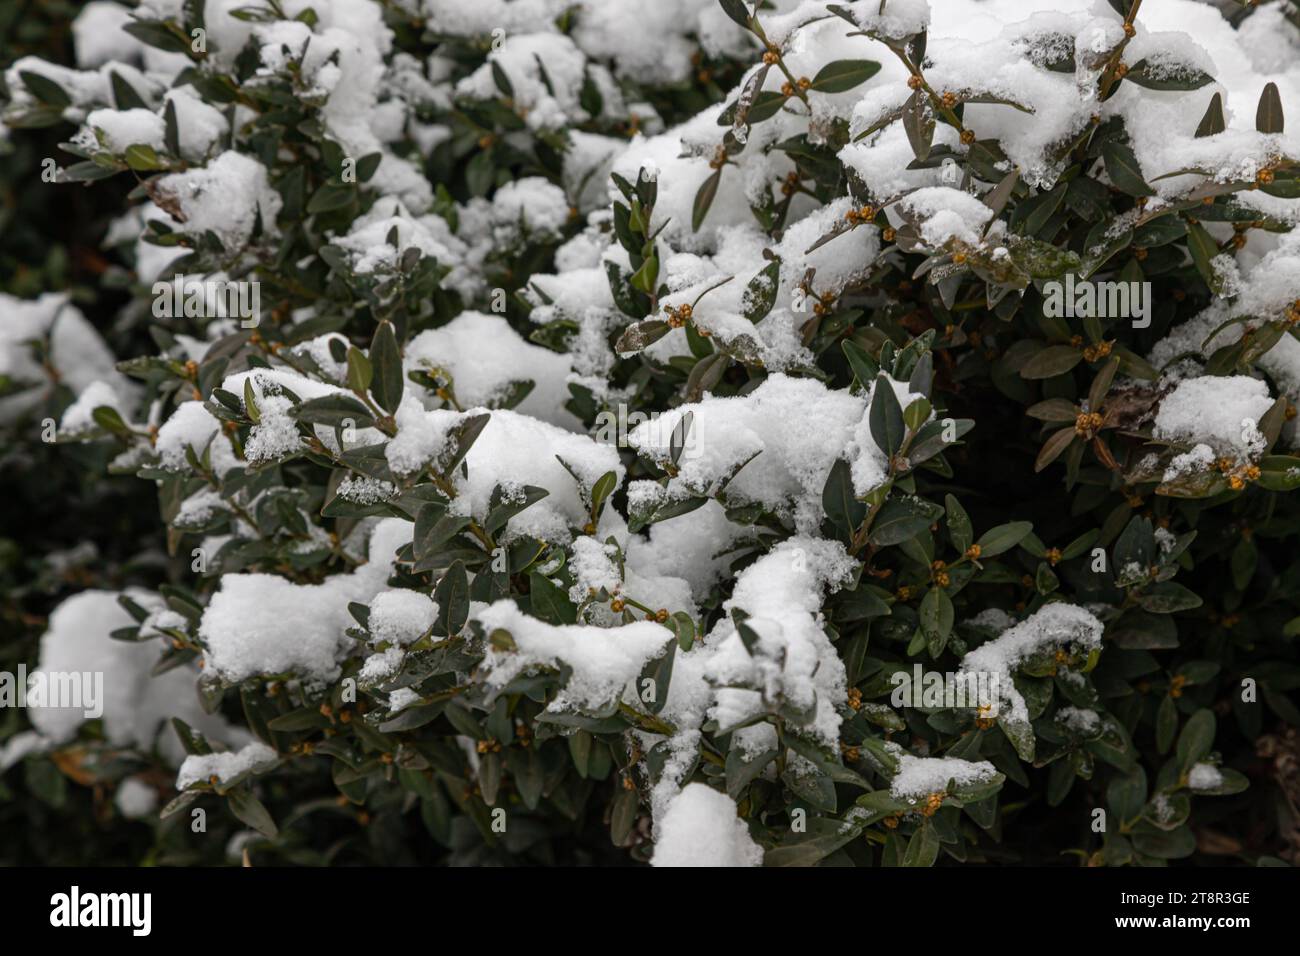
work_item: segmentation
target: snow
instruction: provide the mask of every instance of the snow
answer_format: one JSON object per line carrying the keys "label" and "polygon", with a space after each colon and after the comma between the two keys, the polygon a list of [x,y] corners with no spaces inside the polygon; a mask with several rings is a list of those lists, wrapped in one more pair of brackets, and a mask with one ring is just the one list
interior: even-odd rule
{"label": "snow", "polygon": [[531,381],[533,388],[514,410],[571,431],[581,430],[581,422],[563,407],[569,396],[567,384],[571,369],[568,357],[528,342],[511,327],[504,317],[467,310],[442,327],[419,332],[405,347],[404,370],[443,370],[450,374],[455,397],[462,407],[491,406],[504,397],[515,383]]}
{"label": "snow", "polygon": [[123,780],[116,791],[114,802],[119,812],[128,819],[144,819],[153,815],[157,808],[159,799],[157,791],[138,777],[133,776]]}
{"label": "snow", "polygon": [[[1238,342],[1245,331],[1258,329],[1263,322],[1284,318],[1287,308],[1300,299],[1300,228],[1279,236],[1276,245],[1243,270],[1234,298],[1218,300],[1201,313],[1173,328],[1149,353],[1149,360],[1163,372],[1162,384],[1173,384],[1199,374],[1209,356],[1218,349]],[[1286,333],[1266,352],[1256,360],[1257,367],[1269,375],[1282,393],[1294,404],[1300,403],[1300,340]],[[1233,401],[1245,402],[1249,396],[1260,396],[1259,386],[1243,385]],[[1283,440],[1293,444],[1295,438],[1295,423],[1289,423]],[[1225,391],[1229,389],[1226,378],[1216,387]],[[1207,391],[1214,387],[1207,383],[1198,387]],[[1239,255],[1240,264],[1245,265],[1244,255]]]}
{"label": "snow", "polygon": [[[511,518],[496,540],[505,543],[524,534],[548,541],[569,541],[572,528],[584,526],[590,518],[583,496],[606,472],[614,472],[618,486],[626,473],[616,449],[511,410],[492,410],[489,421],[465,458],[468,476],[458,473],[453,480],[458,496],[451,509],[456,513],[469,514],[481,521],[487,517],[493,491],[499,485],[518,488],[526,484],[548,489],[549,495]],[[579,481],[560,462],[560,458],[576,472]]]}
{"label": "snow", "polygon": [[185,85],[168,90],[164,96],[165,102],[173,104],[177,119],[177,132],[181,156],[187,160],[203,162],[229,131],[229,124],[222,112],[204,101],[193,86]]}
{"label": "snow", "polygon": [[[132,642],[112,639],[111,631],[136,624],[134,619],[118,602],[119,591],[85,590],[61,602],[50,615],[48,628],[41,639],[39,667],[28,674],[102,674],[103,737],[111,746],[149,753],[155,748],[168,762],[179,763],[184,753],[168,722],[177,717],[210,739],[240,744],[248,738],[245,731],[229,727],[221,716],[205,714],[194,691],[196,671],[182,666],[153,677],[151,672],[160,655],[162,645],[154,641]],[[26,714],[42,740],[54,745],[69,742],[86,718],[84,707],[27,707]],[[160,598],[146,592],[131,590],[125,594],[144,608],[163,607]],[[0,767],[9,765],[8,752],[0,757]]]}
{"label": "snow", "polygon": [[1059,650],[1075,650],[1085,652],[1100,648],[1104,626],[1091,612],[1063,601],[1046,604],[1023,621],[1009,628],[997,637],[965,655],[959,668],[963,672],[984,673],[996,679],[991,685],[996,689],[1003,704],[1009,705],[1009,719],[1019,723],[1028,719],[1027,705],[1011,679],[1016,668],[1038,653]]}
{"label": "snow", "polygon": [[201,755],[193,754],[186,757],[178,773],[176,784],[177,790],[184,790],[198,783],[206,783],[214,776],[222,785],[247,772],[264,770],[278,762],[278,755],[274,749],[258,741],[254,741],[237,751]]}
{"label": "snow", "polygon": [[1274,404],[1265,381],[1244,376],[1205,376],[1182,381],[1162,400],[1154,422],[1153,435],[1163,440],[1207,445],[1216,453],[1240,459],[1255,459],[1263,452],[1266,441],[1257,428],[1258,419]]}
{"label": "snow", "polygon": [[[92,112],[86,119],[86,127],[94,130],[103,146],[109,152],[120,156],[130,146],[139,144],[148,146],[162,153],[165,149],[164,143],[165,125],[163,118],[147,109],[134,108],[123,110],[104,109]],[[74,138],[75,143],[90,148],[95,146],[95,137]]]}
{"label": "snow", "polygon": [[437,604],[424,594],[409,589],[394,589],[380,594],[371,601],[367,627],[373,642],[400,645],[410,644],[428,632],[432,625],[438,609]]}
{"label": "snow", "polygon": [[201,458],[205,447],[210,452],[212,468],[219,477],[240,464],[228,439],[222,434],[220,421],[200,401],[188,401],[180,404],[158,431],[154,448],[158,455],[161,467],[174,471],[189,471],[185,449],[190,448]]}
{"label": "snow", "polygon": [[898,203],[898,208],[908,211],[919,220],[921,237],[927,245],[936,248],[943,247],[950,239],[968,245],[978,245],[985,227],[993,216],[993,210],[975,197],[961,190],[944,186],[919,188]]}
{"label": "snow", "polygon": [[[704,676],[716,686],[715,702],[709,713],[723,729],[742,723],[782,699],[812,714],[807,729],[828,744],[836,743],[841,719],[835,708],[844,704],[847,688],[844,666],[823,628],[820,610],[826,591],[834,591],[848,583],[856,565],[839,543],[808,537],[795,537],[781,543],[773,551],[744,570],[737,578],[732,597],[723,604],[724,613],[740,608],[748,615],[743,624],[758,636],[750,651],[730,616],[720,619],[707,638],[708,657],[704,665]],[[760,733],[772,730],[763,724]]]}
{"label": "snow", "polygon": [[[450,267],[459,265],[466,254],[465,244],[455,236],[442,218],[435,215],[413,216],[400,200],[390,199],[376,203],[371,210],[353,222],[347,235],[334,238],[333,244],[348,254],[353,271],[360,274],[381,273],[395,269],[403,253],[412,248],[418,249],[423,255]],[[396,229],[396,242],[391,244],[388,237]]]}
{"label": "snow", "polygon": [[98,427],[93,419],[93,411],[99,407],[109,407],[122,413],[121,398],[111,385],[102,381],[96,381],[87,386],[80,394],[75,402],[65,410],[59,425],[60,430],[68,434],[73,434]]}
{"label": "snow", "polygon": [[[661,489],[646,481],[633,482],[628,492],[645,502],[711,494],[738,468],[725,491],[729,503],[759,503],[784,516],[792,517],[799,531],[809,532],[819,527],[823,514],[821,496],[832,465],[841,457],[850,461],[857,493],[863,494],[881,481],[887,466],[882,453],[869,436],[869,401],[846,390],[831,390],[815,380],[773,374],[743,397],[712,397],[665,412],[655,420],[640,425],[628,435],[633,448],[659,463],[667,462],[671,438],[684,414],[693,415],[689,443],[679,462],[680,472]],[[909,397],[906,387],[895,383],[895,392],[901,400]]]}
{"label": "snow", "polygon": [[399,475],[410,475],[437,461],[447,449],[449,438],[453,429],[466,420],[464,415],[441,409],[426,411],[415,396],[404,394],[395,416],[398,433],[386,446],[385,455],[392,470]]}
{"label": "snow", "polygon": [[1188,773],[1188,787],[1193,790],[1212,790],[1219,787],[1223,784],[1223,775],[1217,767],[1208,763],[1201,762],[1194,765]]}
{"label": "snow", "polygon": [[[500,600],[472,615],[488,636],[486,655],[480,667],[488,686],[498,690],[520,675],[542,666],[556,668],[566,664],[573,673],[546,710],[557,713],[572,709],[600,710],[621,696],[627,684],[639,675],[646,663],[660,655],[674,636],[671,630],[657,623],[642,621],[611,628],[582,625],[551,625],[521,612],[513,600]],[[502,650],[490,640],[491,632],[500,629],[510,633],[515,649]]]}
{"label": "snow", "polygon": [[168,175],[158,180],[156,191],[176,204],[180,217],[173,215],[179,231],[192,236],[199,236],[211,230],[228,249],[241,249],[249,242],[258,221],[265,235],[277,234],[276,221],[283,202],[270,184],[265,166],[240,153],[229,151],[223,153],[206,167]]}
{"label": "snow", "polygon": [[384,519],[374,526],[369,539],[369,561],[351,572],[332,575],[321,584],[301,585],[267,573],[230,573],[222,575],[220,587],[203,614],[198,632],[206,645],[207,672],[233,684],[258,675],[290,674],[325,684],[335,679],[352,640],[344,633],[353,621],[346,607],[352,602],[368,603],[385,589],[397,548],[411,539],[412,524],[396,519]]}
{"label": "snow", "polygon": [[890,782],[890,792],[893,797],[906,800],[913,800],[936,793],[946,793],[950,781],[954,781],[957,788],[980,784],[990,780],[997,774],[996,768],[987,761],[972,761],[956,758],[917,757],[902,752],[898,756],[898,772]]}
{"label": "snow", "polygon": [[669,805],[662,818],[656,821],[654,854],[651,863],[657,867],[750,867],[762,865],[763,850],[751,837],[744,822],[736,816],[736,806],[729,797],[700,782],[687,785]]}
{"label": "snow", "polygon": [[562,229],[570,217],[570,206],[563,190],[540,177],[527,177],[504,184],[494,195],[492,212],[497,243],[508,245],[524,240],[541,241],[558,238]]}
{"label": "snow", "polygon": [[72,27],[77,64],[84,69],[93,69],[114,61],[132,62],[139,59],[142,44],[123,30],[123,26],[131,22],[130,12],[128,8],[117,3],[94,0],[85,5],[74,21]]}
{"label": "snow", "polygon": [[[116,370],[114,356],[95,329],[65,295],[50,293],[33,300],[24,300],[0,293],[0,377],[7,378],[17,386],[27,386],[26,390],[0,398],[0,424],[11,423],[35,408],[53,391],[54,385],[36,356],[32,343],[48,343],[48,361],[57,373],[58,381],[79,394],[97,383],[107,384],[118,397],[113,405],[124,409],[135,402],[140,390]],[[91,400],[107,397],[101,388],[96,390]]]}

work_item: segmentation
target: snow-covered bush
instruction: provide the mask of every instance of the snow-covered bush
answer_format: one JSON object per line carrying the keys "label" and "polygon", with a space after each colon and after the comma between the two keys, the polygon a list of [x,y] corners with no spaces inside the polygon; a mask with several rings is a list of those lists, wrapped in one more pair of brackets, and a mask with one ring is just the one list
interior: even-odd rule
{"label": "snow-covered bush", "polygon": [[[136,6],[95,0],[73,22],[75,66],[25,55],[5,64],[5,141],[57,127],[65,155],[31,172],[32,190],[118,189],[119,213],[102,235],[102,296],[0,298],[0,421],[20,446],[56,439],[62,470],[94,467],[78,447],[112,451],[106,471],[154,483],[169,560],[147,584],[73,592],[50,614],[32,670],[105,674],[103,716],[41,707],[0,726],[0,766],[57,767],[78,783],[111,788],[124,818],[154,820],[160,860],[574,862],[631,857],[659,865],[930,865],[939,859],[1153,864],[1180,858],[1295,859],[1295,782],[1300,584],[1296,410],[1300,393],[1300,125],[1300,14],[1290,0],[1229,9],[1192,0],[765,0],[141,0]],[[85,538],[112,534],[107,518],[86,511]],[[116,355],[97,328],[148,347]]]}

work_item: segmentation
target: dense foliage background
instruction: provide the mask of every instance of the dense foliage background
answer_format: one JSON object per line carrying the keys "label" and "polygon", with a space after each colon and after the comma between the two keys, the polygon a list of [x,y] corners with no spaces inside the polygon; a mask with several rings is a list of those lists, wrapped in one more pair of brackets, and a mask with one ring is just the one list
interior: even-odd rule
{"label": "dense foliage background", "polygon": [[[1,710],[0,863],[35,864],[749,863],[1287,864],[1300,854],[1300,688],[1296,405],[1300,398],[1300,137],[1298,5],[1102,2],[1021,10],[996,2],[740,3],[485,3],[472,14],[438,0],[150,0],[124,34],[112,6],[74,43],[80,5],[52,0],[0,8],[5,135],[0,141],[0,325],[46,292],[66,293],[119,362],[106,401],[80,402],[55,345],[0,332],[0,346],[40,358],[40,381],[0,376],[0,395],[25,404],[1,417],[0,672],[85,655],[140,690],[114,716],[56,730],[15,709]],[[971,707],[889,705],[895,671],[956,671],[978,660],[1016,680],[997,719]],[[176,273],[259,281],[265,321],[252,331],[218,315],[156,316],[153,284]],[[1052,316],[1044,286],[1068,275],[1151,284],[1153,318]],[[614,447],[588,439],[629,411],[665,417]],[[1168,27],[1201,12],[1216,19],[1201,54]],[[999,30],[968,56],[952,24],[994,17]],[[1207,403],[1184,389],[1213,378]],[[55,156],[63,182],[41,179]]]}

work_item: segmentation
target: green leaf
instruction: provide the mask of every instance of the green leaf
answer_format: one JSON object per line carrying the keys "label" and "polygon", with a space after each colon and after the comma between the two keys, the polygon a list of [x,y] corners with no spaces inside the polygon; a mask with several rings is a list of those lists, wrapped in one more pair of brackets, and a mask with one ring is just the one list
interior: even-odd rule
{"label": "green leaf", "polygon": [[903,412],[904,424],[909,431],[915,433],[929,418],[932,411],[932,405],[926,397],[919,397],[911,402]]}
{"label": "green leaf", "polygon": [[1202,708],[1194,713],[1188,720],[1178,738],[1176,750],[1176,757],[1181,775],[1188,773],[1193,766],[1204,759],[1210,752],[1213,746],[1216,729],[1216,720],[1212,711],[1207,708]]}
{"label": "green leaf", "polygon": [[858,382],[865,388],[874,380],[880,371],[879,363],[861,346],[849,339],[842,339],[841,348]]}
{"label": "green leaf", "polygon": [[[118,110],[139,109],[149,109],[148,105],[132,86],[117,71],[112,71],[110,75],[114,101]],[[167,105],[172,106],[173,101],[169,100]]]}
{"label": "green leaf", "polygon": [[1198,223],[1189,222],[1187,226],[1188,242],[1188,250],[1198,271],[1208,286],[1217,293],[1221,286],[1221,281],[1213,266],[1213,261],[1219,254],[1218,245],[1205,228]]}
{"label": "green leaf", "polygon": [[577,611],[563,590],[548,578],[536,572],[529,573],[531,609],[532,615],[552,625],[571,624],[576,623]]}
{"label": "green leaf", "polygon": [[1133,151],[1129,146],[1111,139],[1103,147],[1102,153],[1108,175],[1114,185],[1129,195],[1140,197],[1153,196],[1155,192],[1142,176],[1141,168]]}
{"label": "green leaf", "polygon": [[1222,97],[1220,93],[1216,92],[1209,103],[1208,107],[1195,132],[1195,138],[1201,138],[1214,135],[1223,132],[1226,128],[1226,122],[1223,110]]}
{"label": "green leaf", "polygon": [[828,518],[837,528],[846,533],[845,540],[859,527],[866,513],[865,505],[855,498],[850,465],[843,459],[837,459],[832,465],[825,484],[822,498],[824,510]]}
{"label": "green leaf", "polygon": [[915,90],[907,100],[903,108],[902,120],[905,132],[914,155],[918,161],[923,162],[929,157],[936,123],[931,105],[928,98],[922,90]]}
{"label": "green leaf", "polygon": [[404,376],[401,356],[392,322],[381,321],[376,329],[369,349],[369,360],[373,368],[372,394],[376,403],[390,414],[395,413],[401,401],[404,385]]}
{"label": "green leaf", "polygon": [[869,425],[871,434],[878,447],[884,452],[887,458],[892,456],[901,448],[906,435],[906,427],[899,402],[889,377],[882,373],[877,376],[869,412]]}
{"label": "green leaf", "polygon": [[423,563],[436,556],[443,546],[456,537],[469,525],[470,520],[469,516],[447,514],[446,506],[440,503],[431,502],[422,506],[417,513],[413,535],[413,549],[417,562]]}
{"label": "green leaf", "polygon": [[1166,91],[1192,91],[1213,82],[1213,77],[1200,70],[1183,63],[1177,71],[1171,72],[1162,65],[1159,69],[1154,68],[1145,57],[1132,66],[1127,73],[1125,79],[1147,89]]}
{"label": "green leaf", "polygon": [[879,63],[867,60],[837,60],[828,63],[819,71],[812,81],[810,89],[825,93],[840,93],[856,87],[876,74],[882,68]]}
{"label": "green leaf", "polygon": [[1284,130],[1284,114],[1279,91],[1277,85],[1273,82],[1269,82],[1264,87],[1257,107],[1256,128],[1260,133],[1281,134]]}
{"label": "green leaf", "polygon": [[1113,777],[1107,789],[1107,803],[1112,814],[1116,816],[1121,824],[1135,820],[1140,816],[1147,799],[1147,777],[1141,765],[1137,765],[1129,773]]}
{"label": "green leaf", "polygon": [[134,144],[127,147],[123,155],[124,160],[131,169],[137,171],[153,171],[166,168],[166,165],[160,158],[152,147],[144,144]]}
{"label": "green leaf", "polygon": [[1181,859],[1192,855],[1196,848],[1196,837],[1188,826],[1184,826],[1172,831],[1153,830],[1136,832],[1132,838],[1134,848],[1141,854],[1159,859]]}
{"label": "green leaf", "polygon": [[331,212],[345,208],[353,202],[357,194],[354,186],[326,183],[315,192],[307,204],[307,214],[314,215]]}
{"label": "green leaf", "polygon": [[244,409],[250,420],[255,424],[260,423],[261,418],[256,399],[255,391],[252,384],[252,376],[244,380],[244,392],[243,399]]}
{"label": "green leaf", "polygon": [[976,542],[980,548],[980,557],[983,559],[1001,554],[1018,545],[1032,530],[1032,523],[1027,521],[1015,521],[998,526],[986,532]]}
{"label": "green leaf", "polygon": [[698,232],[716,196],[720,183],[722,169],[718,168],[704,181],[697,192],[693,205],[692,218],[692,231]]}
{"label": "green leaf", "polygon": [[615,345],[615,350],[621,355],[629,355],[642,350],[666,335],[671,331],[671,327],[666,321],[657,319],[648,319],[628,326],[620,336]]}
{"label": "green leaf", "polygon": [[311,424],[319,424],[335,428],[342,427],[349,422],[358,429],[373,426],[374,420],[364,405],[350,395],[334,394],[300,403],[291,410],[290,414],[299,421]]}
{"label": "green leaf", "polygon": [[267,838],[273,838],[278,834],[278,830],[269,812],[261,802],[244,788],[239,788],[227,794],[228,802],[231,810],[240,820]]}
{"label": "green leaf", "polygon": [[728,795],[734,800],[738,800],[750,783],[761,774],[767,765],[778,756],[778,750],[772,749],[750,756],[740,747],[733,747],[727,754],[725,763],[726,785]]}
{"label": "green leaf", "polygon": [[780,288],[780,259],[775,259],[750,280],[745,292],[742,306],[745,317],[751,321],[757,323],[767,316],[775,304]]}
{"label": "green leaf", "polygon": [[935,863],[940,847],[940,841],[933,823],[927,820],[909,839],[901,864],[905,867],[930,867]]}
{"label": "green leaf", "polygon": [[509,520],[533,504],[549,496],[549,491],[544,488],[528,485],[514,491],[507,497],[499,484],[493,491],[490,497],[488,514],[483,527],[487,534],[494,535],[508,524]]}
{"label": "green leaf", "polygon": [[1165,695],[1160,704],[1157,711],[1156,728],[1156,742],[1158,753],[1166,753],[1172,745],[1178,725],[1178,712],[1173,696]]}
{"label": "green leaf", "polygon": [[1083,355],[1081,350],[1070,345],[1051,345],[1035,353],[1020,369],[1020,375],[1027,379],[1048,379],[1068,372],[1082,361]]}
{"label": "green leaf", "polygon": [[359,395],[364,395],[369,389],[373,376],[373,366],[369,359],[355,346],[350,346],[347,353],[347,381],[350,388]]}
{"label": "green leaf", "polygon": [[53,107],[64,109],[72,105],[72,100],[68,93],[56,82],[38,73],[27,71],[20,71],[19,76],[27,90],[40,101]]}
{"label": "green leaf", "polygon": [[1144,609],[1155,614],[1168,614],[1200,607],[1203,602],[1200,596],[1189,589],[1172,581],[1165,581],[1154,585],[1137,596],[1138,604]]}
{"label": "green leaf", "polygon": [[931,656],[936,658],[943,649],[954,623],[954,608],[951,600],[944,589],[936,586],[931,588],[922,600],[920,607],[920,623],[922,632],[928,642]]}
{"label": "green leaf", "polygon": [[447,569],[434,590],[433,597],[438,606],[438,612],[435,624],[435,633],[448,637],[460,634],[468,619],[470,602],[468,577],[464,563],[457,559]]}
{"label": "green leaf", "polygon": [[942,508],[916,498],[890,498],[881,508],[872,527],[870,542],[879,547],[899,544],[928,529],[930,525],[942,515]]}
{"label": "green leaf", "polygon": [[719,0],[721,6],[726,15],[739,25],[747,29],[750,29],[750,14],[743,0]]}
{"label": "green leaf", "polygon": [[958,552],[965,552],[973,542],[973,528],[968,515],[958,500],[951,494],[945,494],[946,521],[951,541]]}

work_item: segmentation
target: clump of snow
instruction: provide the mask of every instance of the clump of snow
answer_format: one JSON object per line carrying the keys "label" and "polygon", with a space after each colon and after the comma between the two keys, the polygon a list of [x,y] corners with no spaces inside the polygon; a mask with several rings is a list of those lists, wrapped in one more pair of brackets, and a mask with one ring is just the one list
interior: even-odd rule
{"label": "clump of snow", "polygon": [[558,238],[570,215],[570,206],[563,190],[540,177],[528,177],[505,184],[494,195],[492,212],[497,242],[508,245],[525,238],[537,241]]}
{"label": "clump of snow", "polygon": [[75,137],[73,142],[80,146],[93,148],[98,140],[108,152],[120,155],[133,145],[146,145],[160,152],[164,150],[165,126],[164,119],[148,109],[134,108],[123,110],[104,109],[92,112],[86,119],[86,129],[93,132],[89,135]]}
{"label": "clump of snow", "polygon": [[202,615],[199,633],[205,644],[207,672],[234,683],[258,675],[290,674],[325,683],[338,676],[340,663],[350,644],[345,632],[353,621],[347,609],[349,602],[369,603],[385,588],[398,546],[410,540],[412,525],[397,519],[386,519],[376,524],[370,535],[369,561],[350,573],[332,575],[320,584],[301,585],[267,573],[228,573],[221,577],[221,586]]}
{"label": "clump of snow", "polygon": [[157,791],[137,776],[125,778],[118,787],[114,799],[114,803],[120,813],[127,819],[143,819],[152,815],[157,808],[159,800]]}
{"label": "clump of snow", "polygon": [[1063,602],[1054,602],[1044,606],[1025,620],[1009,628],[996,638],[966,654],[960,665],[961,671],[987,674],[997,679],[991,683],[998,692],[1001,702],[1009,706],[1010,719],[1016,722],[1028,720],[1027,705],[1012,681],[1014,669],[1038,653],[1059,649],[1087,652],[1100,647],[1104,625],[1088,610]]}
{"label": "clump of snow", "polygon": [[[648,482],[634,482],[628,492],[647,502],[715,494],[723,485],[730,503],[759,503],[794,520],[801,532],[817,529],[822,519],[821,497],[830,468],[839,457],[850,461],[856,493],[862,494],[879,484],[886,474],[887,460],[870,436],[868,400],[847,391],[830,390],[816,380],[792,378],[777,373],[743,397],[709,398],[673,409],[631,431],[630,444],[660,464],[668,462],[672,436],[686,413],[692,414],[692,424],[677,475],[662,489]],[[913,399],[905,385],[892,384],[904,407]]]}
{"label": "clump of snow", "polygon": [[405,347],[404,370],[442,370],[450,376],[455,397],[462,407],[491,406],[506,396],[511,388],[519,383],[532,382],[532,388],[514,410],[573,431],[581,429],[580,421],[563,407],[569,396],[567,382],[571,369],[568,357],[528,342],[511,327],[504,317],[470,311],[462,313],[446,325],[419,333]]}
{"label": "clump of snow", "polygon": [[671,802],[663,816],[655,822],[655,847],[651,865],[659,867],[749,867],[762,865],[763,850],[752,838],[744,822],[737,817],[735,804],[729,797],[700,782],[687,785]]}
{"label": "clump of snow", "polygon": [[[674,633],[660,624],[643,620],[611,629],[585,625],[551,625],[523,613],[512,600],[500,600],[472,615],[488,635],[487,653],[481,665],[488,686],[499,689],[519,675],[539,666],[557,668],[564,664],[573,670],[570,678],[547,709],[554,712],[576,709],[598,710],[618,698],[649,661],[661,655]],[[514,647],[506,651],[491,641],[491,632],[499,629],[508,632]]]}
{"label": "clump of snow", "polygon": [[[118,397],[114,402],[103,401],[121,409],[134,402],[139,389],[115,369],[116,359],[96,330],[65,295],[51,293],[34,300],[24,300],[0,293],[0,313],[5,317],[0,323],[0,380],[8,380],[17,391],[0,399],[0,424],[11,423],[37,406],[61,383],[79,394],[99,383],[107,384]],[[57,380],[51,378],[37,355],[37,346],[44,344],[46,360],[57,374]],[[97,389],[88,401],[108,397],[101,389]],[[84,403],[72,420],[79,423]]]}
{"label": "clump of snow", "polygon": [[131,22],[130,10],[120,4],[103,0],[93,0],[84,6],[72,24],[72,30],[77,62],[84,69],[92,69],[113,61],[130,62],[138,60],[143,46],[140,41],[124,31],[123,27]]}
{"label": "clump of snow", "polygon": [[1223,782],[1223,776],[1219,768],[1209,763],[1201,762],[1194,765],[1188,773],[1188,787],[1193,790],[1212,790],[1221,786]]}
{"label": "clump of snow", "polygon": [[956,758],[917,757],[902,752],[898,756],[898,771],[890,783],[890,794],[896,798],[910,800],[936,793],[945,793],[951,780],[959,787],[981,784],[990,780],[997,774],[996,768],[987,761],[972,761]]}
{"label": "clump of snow", "polygon": [[437,604],[424,594],[408,589],[396,589],[380,593],[371,603],[367,626],[374,643],[384,642],[397,645],[407,645],[422,637],[431,627],[437,612]]}
{"label": "clump of snow", "polygon": [[74,403],[65,410],[60,422],[60,429],[71,436],[97,427],[92,414],[98,407],[107,407],[122,413],[122,399],[112,386],[105,382],[95,381],[85,388]]}
{"label": "clump of snow", "polygon": [[385,447],[385,456],[392,470],[399,475],[411,475],[431,464],[436,464],[449,449],[449,440],[455,428],[466,420],[464,415],[443,409],[425,410],[418,399],[410,393],[405,393],[394,417],[399,432]]}
{"label": "clump of snow", "polygon": [[952,240],[968,245],[975,245],[979,243],[985,227],[993,216],[993,210],[977,198],[961,190],[944,186],[921,188],[911,193],[898,203],[898,208],[914,216],[919,221],[921,238],[927,245],[937,248]]}
{"label": "clump of snow", "polygon": [[220,784],[225,784],[243,773],[265,769],[275,764],[279,758],[275,750],[259,741],[252,741],[238,751],[214,753],[203,755],[193,754],[186,757],[179,770],[176,782],[177,790],[183,790],[197,783],[207,783],[215,776]]}
{"label": "clump of snow", "polygon": [[[470,514],[481,521],[487,517],[493,492],[498,485],[519,488],[525,483],[547,489],[548,496],[513,516],[497,540],[506,541],[525,534],[547,541],[568,541],[572,536],[571,528],[582,528],[590,518],[582,495],[609,471],[615,474],[617,487],[626,472],[616,449],[514,411],[495,410],[465,459],[468,476],[458,472],[453,481],[458,495],[452,506],[453,513]],[[559,459],[573,469],[573,475]]]}
{"label": "clump of snow", "polygon": [[[836,590],[850,581],[855,565],[840,543],[808,537],[795,537],[781,543],[769,554],[748,567],[738,576],[732,597],[722,606],[726,613],[739,608],[747,615],[742,625],[758,637],[750,650],[731,616],[721,619],[706,639],[709,655],[703,669],[705,677],[716,687],[714,704],[709,714],[724,728],[739,725],[783,700],[811,714],[808,730],[827,743],[836,742],[841,719],[836,709],[844,703],[847,689],[845,668],[822,626],[821,607],[826,592]],[[764,734],[773,729],[766,724],[744,730]]]}
{"label": "clump of snow", "polygon": [[277,235],[276,219],[283,205],[280,196],[271,186],[265,167],[253,159],[233,151],[223,153],[207,166],[165,176],[158,181],[155,189],[183,233],[197,237],[212,231],[227,249],[237,250],[246,246],[259,223],[264,235]]}
{"label": "clump of snow", "polygon": [[[220,716],[205,714],[194,691],[195,671],[181,666],[152,677],[162,644],[152,641],[137,642],[116,640],[109,635],[115,630],[135,625],[135,619],[118,603],[119,592],[88,589],[65,600],[50,615],[48,629],[41,639],[39,667],[29,674],[102,676],[101,717],[105,740],[112,746],[150,752],[155,748],[169,761],[177,764],[185,753],[168,722],[176,717],[210,739],[242,744],[247,738],[246,732],[228,726]],[[85,707],[28,706],[27,715],[40,738],[54,746],[70,740],[87,717]],[[162,609],[162,600],[146,592],[132,590],[126,595],[142,607]],[[11,753],[0,756],[0,766],[8,766]]]}
{"label": "clump of snow", "polygon": [[1263,452],[1267,441],[1258,430],[1258,420],[1273,404],[1266,383],[1259,379],[1239,376],[1204,376],[1182,381],[1162,400],[1154,422],[1153,436],[1164,440],[1208,445],[1216,453],[1240,459],[1254,459]]}

